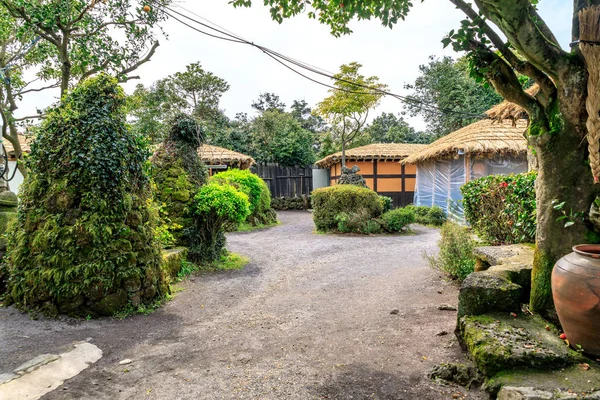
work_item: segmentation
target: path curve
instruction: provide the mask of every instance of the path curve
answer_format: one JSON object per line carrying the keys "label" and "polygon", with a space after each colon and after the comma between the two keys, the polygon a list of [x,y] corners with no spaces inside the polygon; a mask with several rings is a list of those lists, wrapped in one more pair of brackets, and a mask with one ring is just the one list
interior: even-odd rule
{"label": "path curve", "polygon": [[[77,341],[88,340],[102,349],[104,358],[43,399],[175,399],[447,399],[460,392],[463,398],[479,398],[479,394],[433,383],[425,377],[431,367],[440,362],[465,362],[453,335],[456,313],[436,310],[440,304],[456,304],[457,289],[429,267],[424,255],[434,253],[439,235],[436,229],[415,226],[413,234],[398,236],[348,236],[315,234],[310,213],[304,212],[284,212],[279,215],[282,225],[264,230],[228,235],[228,249],[251,258],[245,270],[197,276],[179,285],[175,298],[150,316],[135,316],[122,321],[107,319],[93,321],[55,320],[33,320],[11,308],[0,310],[0,374],[39,354],[59,352]],[[124,366],[118,363],[125,358],[134,362]],[[444,336],[435,336],[441,331],[451,332]]]}

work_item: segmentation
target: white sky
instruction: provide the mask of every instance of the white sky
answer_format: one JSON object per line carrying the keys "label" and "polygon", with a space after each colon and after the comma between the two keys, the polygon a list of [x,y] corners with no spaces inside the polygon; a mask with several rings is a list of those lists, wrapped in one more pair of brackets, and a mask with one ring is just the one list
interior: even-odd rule
{"label": "white sky", "polygon": [[[419,65],[428,63],[428,55],[457,56],[451,49],[443,49],[440,41],[447,32],[458,27],[464,16],[446,0],[414,1],[415,5],[405,21],[401,21],[391,30],[382,26],[376,21],[352,22],[353,34],[338,38],[331,36],[327,27],[302,15],[279,24],[271,20],[268,8],[264,7],[261,0],[255,0],[252,8],[234,8],[225,0],[179,0],[178,4],[247,39],[289,56],[332,72],[336,72],[341,64],[357,61],[363,64],[362,73],[367,76],[376,75],[395,93],[405,95],[404,84],[413,82],[418,75]],[[238,111],[253,114],[250,104],[261,92],[275,92],[289,107],[294,99],[305,99],[312,107],[327,95],[327,89],[296,75],[255,48],[212,38],[196,32],[174,20],[169,20],[163,26],[169,38],[160,38],[161,45],[152,60],[133,73],[141,76],[141,80],[128,82],[124,87],[129,94],[138,82],[148,85],[175,72],[184,70],[187,64],[199,61],[205,69],[226,80],[232,88],[222,97],[221,108],[232,118]],[[541,0],[540,12],[566,49],[570,40],[572,2],[561,0]],[[57,100],[58,92],[47,92],[26,97],[21,104],[18,115],[32,115],[36,107],[43,108]],[[402,112],[402,102],[393,98],[385,98],[371,116],[386,112]],[[413,118],[409,121],[419,130],[425,126],[421,119]]]}

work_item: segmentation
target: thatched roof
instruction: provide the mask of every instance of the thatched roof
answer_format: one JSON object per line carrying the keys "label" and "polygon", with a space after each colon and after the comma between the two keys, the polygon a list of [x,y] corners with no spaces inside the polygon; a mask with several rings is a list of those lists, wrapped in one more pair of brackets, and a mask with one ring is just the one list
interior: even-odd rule
{"label": "thatched roof", "polygon": [[[424,149],[427,145],[421,144],[397,143],[391,143],[387,144],[373,144],[346,150],[346,161],[370,161],[374,160],[383,161],[388,161],[401,160],[414,153]],[[320,160],[315,163],[318,167],[327,168],[341,161],[342,152],[337,152]]]}
{"label": "thatched roof", "polygon": [[255,160],[250,156],[227,149],[206,144],[202,144],[198,150],[198,154],[203,162],[208,165],[230,165],[242,169],[246,169],[255,164]]}
{"label": "thatched roof", "polygon": [[456,156],[459,151],[476,156],[491,156],[496,154],[507,155],[525,155],[527,151],[527,144],[524,133],[527,128],[527,120],[519,119],[515,121],[505,120],[501,122],[489,119],[484,119],[469,125],[437,140],[429,145],[423,150],[413,154],[405,159],[403,163],[417,163],[432,159],[450,158]]}
{"label": "thatched roof", "polygon": [[[503,101],[503,102],[493,107],[485,113],[489,118],[499,121],[503,121],[507,119],[514,120],[524,119],[528,118],[528,117],[524,109],[516,104],[507,101]],[[539,86],[535,84],[525,91],[534,97],[539,91]]]}
{"label": "thatched roof", "polygon": [[[30,153],[30,145],[33,140],[33,137],[20,134],[19,133],[18,137],[21,148],[23,153]],[[14,150],[13,146],[7,139],[3,138],[3,143],[10,160],[15,158]]]}

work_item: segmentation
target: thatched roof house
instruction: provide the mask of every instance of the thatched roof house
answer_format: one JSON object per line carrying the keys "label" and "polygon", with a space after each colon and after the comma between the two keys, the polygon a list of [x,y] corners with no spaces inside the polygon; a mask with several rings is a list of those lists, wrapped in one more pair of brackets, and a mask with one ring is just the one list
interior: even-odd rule
{"label": "thatched roof house", "polygon": [[[486,112],[491,119],[484,119],[462,128],[433,142],[424,149],[409,156],[403,162],[417,166],[417,181],[414,200],[415,204],[427,206],[438,205],[456,219],[462,220],[463,216],[461,186],[473,179],[489,175],[519,173],[527,171],[527,145],[525,134],[528,124],[524,110],[517,105],[505,101]],[[538,89],[533,87],[528,90],[533,91]]]}
{"label": "thatched roof house", "polygon": [[[404,159],[414,153],[424,149],[427,145],[419,144],[397,143],[388,144],[372,144],[352,149],[346,150],[346,165],[351,168],[355,165],[360,168],[360,173],[365,179],[368,186],[379,194],[391,197],[395,206],[404,206],[413,202],[414,190],[416,183],[416,169],[414,165],[399,163]],[[335,185],[341,176],[341,152],[337,152],[320,160],[315,163],[318,167],[328,169],[329,173],[329,185]]]}
{"label": "thatched roof house", "polygon": [[518,157],[525,156],[527,152],[527,144],[524,134],[527,127],[527,121],[523,119],[514,121],[506,120],[499,122],[489,119],[484,119],[462,128],[430,144],[420,151],[414,153],[405,159],[404,163],[414,164],[437,159],[453,158],[460,154],[478,158],[500,156],[511,156]]}
{"label": "thatched roof house", "polygon": [[202,144],[198,149],[198,153],[201,159],[209,168],[212,166],[224,166],[227,168],[249,169],[256,161],[250,156],[231,150],[206,144]]}
{"label": "thatched roof house", "polygon": [[[361,161],[391,161],[402,160],[408,156],[416,152],[424,149],[426,145],[420,144],[398,143],[385,143],[381,144],[371,144],[351,149],[346,150],[346,163]],[[342,151],[330,155],[316,162],[315,165],[321,168],[329,168],[334,165],[341,162]]]}

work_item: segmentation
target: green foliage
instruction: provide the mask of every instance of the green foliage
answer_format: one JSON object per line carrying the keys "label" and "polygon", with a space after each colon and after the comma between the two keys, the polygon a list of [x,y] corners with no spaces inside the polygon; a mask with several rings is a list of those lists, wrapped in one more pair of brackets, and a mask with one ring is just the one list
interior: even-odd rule
{"label": "green foliage", "polygon": [[393,201],[391,197],[385,196],[379,196],[380,200],[382,204],[382,212],[385,213],[393,209]]}
{"label": "green foliage", "polygon": [[366,133],[369,138],[369,143],[431,143],[435,138],[435,136],[422,132],[418,132],[406,122],[402,116],[384,112],[373,120],[365,129]]}
{"label": "green foliage", "polygon": [[456,279],[460,281],[464,280],[468,275],[474,271],[476,260],[473,251],[475,243],[471,237],[468,229],[452,222],[446,222],[440,230],[441,236],[439,243],[440,250],[437,258],[430,257],[430,261],[433,267],[441,270],[449,275],[452,279]]}
{"label": "green foliage", "polygon": [[512,175],[492,175],[471,181],[461,188],[465,215],[467,221],[481,238],[494,244],[529,243],[535,242],[536,218],[535,182],[537,176],[535,172]]}
{"label": "green foliage", "polygon": [[317,189],[312,192],[313,217],[317,230],[322,231],[330,231],[338,229],[338,222],[336,218],[339,214],[344,213],[350,214],[354,213],[358,214],[363,213],[371,219],[379,217],[383,209],[382,203],[377,193],[369,189],[353,185],[337,185],[335,186]]}
{"label": "green foliage", "polygon": [[50,109],[32,146],[28,164],[30,172],[21,188],[21,199],[15,229],[11,232],[7,256],[9,275],[8,292],[19,307],[38,308],[47,314],[110,315],[130,301],[139,304],[149,304],[169,293],[166,277],[160,267],[160,248],[155,239],[156,210],[152,207],[150,185],[145,170],[145,164],[149,154],[143,138],[128,131],[124,109],[125,97],[116,80],[104,74],[82,83],[66,96],[58,106]]}
{"label": "green foliage", "polygon": [[389,232],[393,233],[397,232],[401,232],[407,228],[408,228],[408,225],[415,222],[415,212],[408,208],[399,208],[392,210],[385,213],[381,216],[381,222],[384,229]]}
{"label": "green foliage", "polygon": [[408,205],[406,208],[414,211],[415,215],[415,222],[424,225],[441,226],[445,223],[447,219],[447,215],[441,207],[437,206],[427,207],[429,206],[422,206]]}
{"label": "green foliage", "polygon": [[190,239],[189,250],[189,257],[191,261],[199,263],[217,261],[224,252],[225,240],[225,228],[227,224],[238,224],[246,219],[250,213],[250,204],[248,195],[231,185],[211,183],[202,187],[194,198],[193,209],[194,216],[192,224],[186,229],[187,235]]}
{"label": "green foliage", "polygon": [[247,218],[247,222],[253,225],[269,225],[276,221],[276,215],[271,206],[271,196],[269,188],[262,179],[248,170],[231,169],[219,173],[210,178],[210,182],[220,184],[233,186],[247,195],[250,203],[250,213]]}
{"label": "green foliage", "polygon": [[375,234],[381,233],[382,229],[381,225],[378,220],[371,217],[367,211],[364,209],[358,212],[342,212],[336,215],[335,219],[337,223],[337,231],[344,233]]}
{"label": "green foliage", "polygon": [[252,155],[258,162],[269,163],[277,163],[282,166],[306,166],[314,163],[315,157],[313,149],[314,137],[312,132],[303,128],[300,122],[288,113],[282,112],[276,109],[266,109],[259,117],[255,118],[252,124],[252,141],[250,149]]}
{"label": "green foliage", "polygon": [[[466,59],[462,58],[455,62],[451,57],[438,58],[432,55],[428,64],[419,66],[420,75],[413,83],[405,87],[413,92],[409,97],[415,101],[406,103],[406,109],[411,116],[420,116],[424,118],[427,124],[427,131],[432,133],[432,139],[449,134],[480,119],[477,115],[481,115],[490,108],[503,100],[490,85],[478,81],[471,77]],[[455,111],[442,113],[429,111],[432,105],[439,109]]]}
{"label": "green foliage", "polygon": [[198,156],[197,150],[204,134],[195,119],[184,114],[179,114],[170,121],[170,128],[169,135],[158,148],[151,159],[152,166],[151,173],[155,187],[155,197],[159,207],[159,214],[162,220],[157,233],[164,247],[170,247],[178,245],[187,246],[189,242],[189,238],[185,236],[184,228],[192,223],[193,216],[191,212],[191,206],[194,196],[207,179],[207,171]]}

